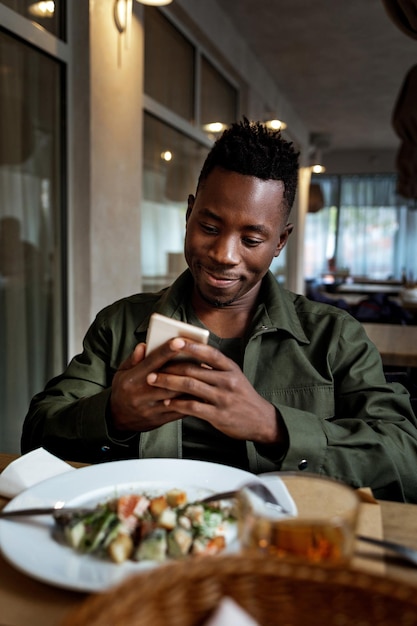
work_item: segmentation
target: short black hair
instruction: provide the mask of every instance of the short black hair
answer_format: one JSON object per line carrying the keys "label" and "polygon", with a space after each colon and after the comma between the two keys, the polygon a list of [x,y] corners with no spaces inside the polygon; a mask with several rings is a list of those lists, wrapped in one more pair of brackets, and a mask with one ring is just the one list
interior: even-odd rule
{"label": "short black hair", "polygon": [[299,152],[296,152],[292,143],[283,139],[279,130],[270,130],[260,122],[253,122],[244,117],[242,121],[233,123],[214,144],[204,162],[198,181],[197,190],[212,171],[217,167],[245,175],[252,176],[265,180],[278,180],[284,183],[284,197],[288,215],[293,205],[297,187],[299,163]]}

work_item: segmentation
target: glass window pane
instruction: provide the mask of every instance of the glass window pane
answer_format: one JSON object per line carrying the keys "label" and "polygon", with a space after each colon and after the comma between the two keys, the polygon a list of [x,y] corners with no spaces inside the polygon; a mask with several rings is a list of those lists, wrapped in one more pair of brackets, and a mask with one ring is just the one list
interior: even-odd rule
{"label": "glass window pane", "polygon": [[61,247],[62,177],[61,98],[61,68],[59,63],[32,48],[0,32],[0,56],[2,60],[2,71],[0,75],[0,351],[0,437],[3,451],[19,452],[21,426],[31,398],[63,365],[63,349],[65,338],[62,323],[62,268]]}
{"label": "glass window pane", "polygon": [[49,0],[45,1],[29,0],[2,0],[2,3],[11,9],[43,27],[49,32],[62,39],[65,39],[65,26],[64,22],[65,10],[65,0]]}
{"label": "glass window pane", "polygon": [[307,279],[319,277],[330,270],[340,278],[348,273],[357,280],[368,278],[375,280],[391,278],[400,280],[404,273],[411,282],[417,274],[417,265],[415,251],[415,236],[417,221],[417,212],[412,210],[396,192],[396,175],[386,175],[327,176],[313,177],[312,181],[320,184],[324,197],[324,207],[317,212],[306,216],[304,259],[304,274]]}
{"label": "glass window pane", "polygon": [[194,120],[194,80],[195,52],[194,48],[186,38],[155,8],[145,7],[145,93],[192,124]]}
{"label": "glass window pane", "polygon": [[383,279],[394,278],[395,254],[395,244],[398,227],[397,209],[393,207],[366,207],[343,206],[340,211],[340,220],[338,246],[338,260],[341,265],[349,269],[351,276],[364,276],[376,279]]}
{"label": "glass window pane", "polygon": [[342,176],[340,182],[340,211],[337,256],[338,265],[349,268],[351,275],[358,276],[365,276],[377,279],[384,279],[395,276],[396,243],[398,230],[397,200],[395,192],[396,185],[395,176],[374,175],[376,176]]}
{"label": "glass window pane", "polygon": [[143,291],[151,291],[167,285],[186,268],[183,252],[185,229],[185,221],[188,195],[195,192],[198,176],[204,160],[208,152],[207,148],[194,141],[148,114],[144,116],[144,167],[141,238],[142,246]]}
{"label": "glass window pane", "polygon": [[323,196],[324,206],[319,210],[315,212],[308,212],[306,215],[304,241],[304,276],[308,279],[320,277],[329,272],[334,265],[334,260],[336,241],[337,212],[339,181],[338,177],[313,177],[311,183],[319,185]]}
{"label": "glass window pane", "polygon": [[287,247],[285,247],[278,257],[273,259],[270,266],[270,270],[274,275],[278,282],[285,285],[286,279],[287,250]]}
{"label": "glass window pane", "polygon": [[323,276],[331,270],[335,249],[336,223],[337,213],[336,207],[331,207],[327,206],[315,213],[307,213],[305,224],[304,247],[304,276],[308,279]]}
{"label": "glass window pane", "polygon": [[217,123],[219,122],[227,126],[236,121],[238,104],[238,92],[214,67],[205,57],[201,57],[201,100],[200,107],[201,123],[203,127],[208,124]]}

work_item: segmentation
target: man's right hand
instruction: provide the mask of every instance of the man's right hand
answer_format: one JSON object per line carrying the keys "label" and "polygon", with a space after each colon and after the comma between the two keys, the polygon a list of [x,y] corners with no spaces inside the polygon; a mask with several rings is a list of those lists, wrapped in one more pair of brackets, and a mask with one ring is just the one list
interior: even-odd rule
{"label": "man's right hand", "polygon": [[145,357],[146,347],[145,343],[138,344],[132,353],[120,366],[113,378],[110,405],[114,428],[119,431],[142,432],[151,430],[167,423],[183,417],[180,413],[174,412],[169,406],[169,402],[163,402],[178,396],[177,392],[149,385],[146,381],[148,374],[159,370],[176,355],[177,351],[170,349],[170,342],[167,342],[153,351],[149,356]]}

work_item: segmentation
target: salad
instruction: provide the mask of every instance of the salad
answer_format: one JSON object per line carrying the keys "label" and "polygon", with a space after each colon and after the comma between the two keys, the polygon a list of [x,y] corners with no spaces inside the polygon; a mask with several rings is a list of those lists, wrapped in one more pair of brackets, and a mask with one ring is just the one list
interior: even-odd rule
{"label": "salad", "polygon": [[66,542],[78,552],[92,554],[111,559],[114,563],[122,563],[127,560],[140,561],[150,560],[160,562],[190,555],[214,554],[226,548],[226,534],[228,527],[237,521],[231,504],[224,501],[206,503],[188,502],[186,492],[178,489],[172,489],[155,497],[148,494],[128,494],[117,497],[100,504],[87,514],[75,514],[68,516],[60,522]]}

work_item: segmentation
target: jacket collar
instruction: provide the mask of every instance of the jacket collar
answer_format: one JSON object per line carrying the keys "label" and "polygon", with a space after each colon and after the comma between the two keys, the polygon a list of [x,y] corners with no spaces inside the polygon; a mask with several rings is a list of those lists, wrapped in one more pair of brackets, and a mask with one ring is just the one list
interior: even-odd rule
{"label": "jacket collar", "polygon": [[157,294],[152,294],[155,298],[155,303],[149,314],[142,319],[135,331],[136,334],[146,332],[149,324],[150,315],[154,312],[179,320],[184,321],[185,314],[184,301],[184,294],[191,294],[193,287],[193,281],[191,273],[188,268],[168,287],[163,289]]}
{"label": "jacket collar", "polygon": [[[309,343],[300,323],[295,301],[298,296],[280,286],[272,273],[268,271],[262,282],[261,293],[265,296],[255,315],[255,332],[269,330],[281,330],[291,335],[301,343]],[[175,280],[171,286],[161,291],[160,296],[156,301],[152,312],[156,312],[176,319],[183,320],[185,315],[184,294],[191,294],[193,286],[192,272],[188,269]],[[139,325],[135,332],[146,332],[149,321],[148,315]]]}
{"label": "jacket collar", "polygon": [[260,304],[256,315],[261,324],[271,330],[281,330],[291,335],[301,343],[310,343],[300,323],[298,312],[295,302],[300,297],[284,288],[279,284],[273,274],[269,271],[264,277],[261,291],[264,295],[263,302]]}

